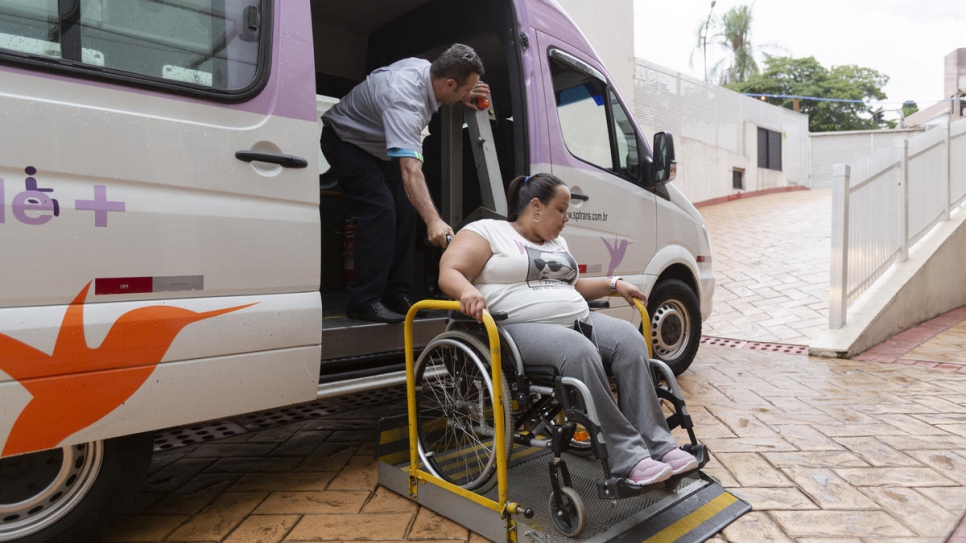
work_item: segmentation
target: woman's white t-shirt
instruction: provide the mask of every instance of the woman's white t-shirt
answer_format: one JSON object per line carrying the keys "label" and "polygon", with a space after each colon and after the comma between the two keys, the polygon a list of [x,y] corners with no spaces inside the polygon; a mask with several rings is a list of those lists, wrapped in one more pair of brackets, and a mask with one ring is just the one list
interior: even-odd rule
{"label": "woman's white t-shirt", "polygon": [[565,240],[561,236],[538,245],[532,243],[518,233],[509,222],[502,220],[484,219],[467,224],[464,228],[482,236],[489,244],[493,254],[473,283],[483,295],[490,311],[507,313],[507,323],[549,323],[572,326],[575,320],[587,318],[590,312],[586,301],[574,287],[579,275],[576,261],[570,254]]}

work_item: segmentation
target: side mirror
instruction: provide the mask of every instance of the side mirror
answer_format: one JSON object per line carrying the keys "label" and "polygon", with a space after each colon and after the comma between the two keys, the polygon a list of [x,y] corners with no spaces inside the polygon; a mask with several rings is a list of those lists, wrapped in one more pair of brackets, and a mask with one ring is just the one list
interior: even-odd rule
{"label": "side mirror", "polygon": [[659,132],[654,135],[652,151],[653,151],[652,176],[651,182],[655,184],[663,184],[673,180],[676,175],[676,166],[673,139],[672,134],[665,132]]}

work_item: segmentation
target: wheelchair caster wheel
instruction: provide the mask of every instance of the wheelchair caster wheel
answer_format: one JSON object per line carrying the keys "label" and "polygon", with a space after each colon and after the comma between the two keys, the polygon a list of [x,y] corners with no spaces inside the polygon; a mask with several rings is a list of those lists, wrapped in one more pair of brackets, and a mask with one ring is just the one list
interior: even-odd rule
{"label": "wheelchair caster wheel", "polygon": [[573,488],[569,487],[562,487],[560,503],[557,502],[553,493],[550,494],[549,502],[550,516],[556,529],[565,536],[570,537],[575,537],[583,530],[586,520],[586,514],[585,507],[582,500]]}

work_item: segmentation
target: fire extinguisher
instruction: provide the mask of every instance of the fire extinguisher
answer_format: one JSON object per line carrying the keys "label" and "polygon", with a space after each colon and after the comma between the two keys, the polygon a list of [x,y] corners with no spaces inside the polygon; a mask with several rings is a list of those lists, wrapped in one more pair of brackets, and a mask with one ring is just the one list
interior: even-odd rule
{"label": "fire extinguisher", "polygon": [[351,217],[345,220],[343,226],[343,289],[352,281],[354,275],[354,233],[356,225],[356,219]]}

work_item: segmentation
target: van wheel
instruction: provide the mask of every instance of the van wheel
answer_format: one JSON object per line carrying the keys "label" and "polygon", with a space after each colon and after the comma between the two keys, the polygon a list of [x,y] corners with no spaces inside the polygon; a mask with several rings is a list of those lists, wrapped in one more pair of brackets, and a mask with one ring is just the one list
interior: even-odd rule
{"label": "van wheel", "polygon": [[651,321],[651,343],[654,356],[667,364],[676,376],[686,371],[693,361],[700,343],[702,325],[699,305],[696,295],[685,282],[675,279],[667,279],[659,282],[652,291],[648,299],[648,311]]}
{"label": "van wheel", "polygon": [[153,434],[147,433],[75,445],[0,459],[0,542],[93,541],[103,527],[116,516],[139,487],[150,464],[153,448]]}

